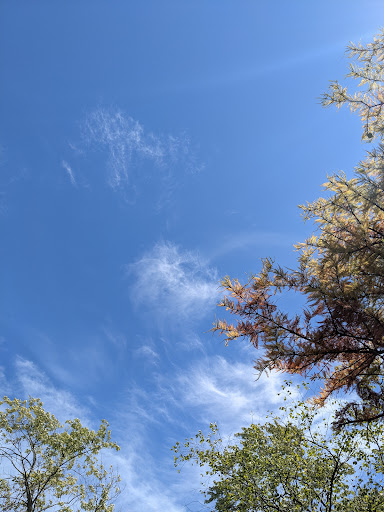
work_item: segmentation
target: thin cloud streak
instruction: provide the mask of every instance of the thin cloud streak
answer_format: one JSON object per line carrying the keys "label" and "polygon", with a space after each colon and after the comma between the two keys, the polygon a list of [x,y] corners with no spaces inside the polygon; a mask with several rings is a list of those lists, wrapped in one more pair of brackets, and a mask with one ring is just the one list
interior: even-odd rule
{"label": "thin cloud streak", "polygon": [[62,166],[66,172],[70,180],[71,184],[75,187],[77,186],[77,183],[72,169],[68,163],[64,159],[62,162]]}
{"label": "thin cloud streak", "polygon": [[229,235],[225,236],[215,245],[215,249],[212,250],[210,254],[213,259],[223,256],[236,251],[244,251],[253,248],[275,248],[287,248],[288,250],[292,250],[293,245],[299,237],[292,234],[280,232],[268,232],[253,230],[232,233]]}
{"label": "thin cloud streak", "polygon": [[[202,90],[217,89],[221,87],[230,87],[246,82],[252,82],[262,77],[267,77],[272,74],[298,68],[304,65],[305,63],[323,59],[336,53],[341,54],[345,49],[345,40],[341,40],[319,47],[309,48],[298,54],[285,55],[283,59],[270,60],[267,64],[257,65],[253,62],[247,67],[220,71],[218,69],[214,74],[198,77],[191,77],[185,82],[176,82],[164,84],[163,87],[158,86],[158,90],[166,92],[176,92],[194,90]],[[370,32],[363,35],[363,39],[367,38],[371,39],[375,32]],[[351,37],[351,40],[358,40],[362,38],[359,34],[357,37]]]}

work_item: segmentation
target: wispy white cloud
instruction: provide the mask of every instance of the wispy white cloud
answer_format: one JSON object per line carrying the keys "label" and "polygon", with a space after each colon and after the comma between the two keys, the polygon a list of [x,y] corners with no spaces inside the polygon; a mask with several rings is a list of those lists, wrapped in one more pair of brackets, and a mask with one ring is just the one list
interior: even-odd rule
{"label": "wispy white cloud", "polygon": [[204,429],[212,422],[217,422],[222,432],[226,435],[232,434],[252,422],[264,422],[269,411],[278,412],[280,406],[284,404],[289,389],[290,399],[295,400],[301,396],[298,388],[290,386],[283,390],[284,376],[278,372],[262,375],[258,380],[251,361],[231,361],[221,356],[213,355],[197,359],[183,367],[173,367],[171,372],[164,372],[153,374],[153,381],[150,387],[145,389],[136,386],[130,387],[123,401],[126,411],[121,410],[121,424],[137,425],[133,430],[142,433],[153,426],[160,425],[170,431],[184,431],[187,436],[195,434],[194,429]]}
{"label": "wispy white cloud", "polygon": [[132,160],[136,155],[156,161],[160,161],[163,157],[163,150],[156,140],[144,136],[144,130],[140,123],[129,117],[124,116],[121,111],[112,111],[105,109],[99,108],[88,114],[84,123],[84,139],[87,145],[96,146],[107,150],[108,154],[108,161],[109,173],[108,182],[112,188],[117,188],[125,183],[129,184],[130,172],[130,168],[132,164]]}
{"label": "wispy white cloud", "polygon": [[163,318],[188,319],[192,319],[194,315],[202,315],[211,311],[218,297],[218,279],[216,270],[211,267],[195,253],[182,250],[174,244],[167,242],[163,242],[155,245],[152,250],[145,254],[136,262],[126,266],[127,274],[133,276],[133,283],[130,291],[133,303],[138,306],[150,309]]}
{"label": "wispy white cloud", "polygon": [[[146,161],[156,168],[156,173],[151,172],[151,181],[156,180],[161,182],[161,188],[157,190],[159,196],[156,204],[159,209],[168,202],[174,190],[178,187],[180,170],[184,173],[195,173],[203,169],[203,164],[199,163],[188,137],[183,134],[179,136],[172,135],[156,134],[147,131],[140,122],[127,115],[118,109],[99,107],[88,113],[82,123],[82,139],[79,144],[71,145],[72,151],[79,156],[91,151],[104,152],[107,166],[107,182],[112,189],[122,191],[131,195],[137,194],[139,188],[145,186],[148,174],[143,165]],[[67,161],[63,161],[63,165],[73,182],[74,178],[70,165]]]}
{"label": "wispy white cloud", "polygon": [[152,348],[148,345],[142,345],[142,346],[134,351],[135,356],[144,358],[153,363],[156,363],[159,359],[160,357],[158,353]]}
{"label": "wispy white cloud", "polygon": [[72,169],[68,163],[64,160],[62,160],[62,166],[66,172],[72,185],[76,187],[77,185],[77,183]]}
{"label": "wispy white cloud", "polygon": [[122,478],[121,486],[122,493],[117,502],[116,510],[128,510],[134,512],[140,512],[144,510],[147,512],[182,512],[186,510],[178,501],[177,497],[173,491],[170,482],[162,482],[161,477],[164,470],[161,466],[160,461],[153,459],[146,449],[134,449],[132,445],[116,454],[110,454],[109,462],[117,469]]}
{"label": "wispy white cloud", "polygon": [[[201,424],[206,426],[211,422],[218,422],[223,432],[230,434],[237,431],[251,422],[264,422],[268,411],[277,410],[284,401],[284,394],[282,390],[284,379],[281,374],[274,372],[268,375],[262,375],[258,380],[251,362],[231,362],[221,356],[212,356],[191,364],[189,368],[179,372],[173,382],[168,384],[168,392],[172,394],[181,407],[186,408]],[[292,394],[297,396],[297,391],[293,389]]]}
{"label": "wispy white cloud", "polygon": [[61,422],[69,418],[79,417],[88,422],[89,415],[88,409],[79,403],[70,392],[55,387],[47,376],[36,364],[29,360],[20,357],[16,359],[15,368],[15,373],[16,381],[13,383],[14,393],[19,392],[24,399],[30,396],[40,398],[43,402],[45,408],[57,416]]}
{"label": "wispy white cloud", "polygon": [[127,340],[125,335],[121,332],[116,329],[117,328],[112,327],[111,322],[107,322],[102,328],[102,332],[103,332],[106,338],[116,349],[121,350],[126,348],[127,344]]}
{"label": "wispy white cloud", "polygon": [[212,257],[217,258],[235,251],[248,251],[254,248],[260,248],[268,254],[268,249],[275,248],[285,248],[290,251],[299,237],[301,236],[284,232],[267,232],[255,230],[248,230],[229,234],[221,238],[212,251]]}

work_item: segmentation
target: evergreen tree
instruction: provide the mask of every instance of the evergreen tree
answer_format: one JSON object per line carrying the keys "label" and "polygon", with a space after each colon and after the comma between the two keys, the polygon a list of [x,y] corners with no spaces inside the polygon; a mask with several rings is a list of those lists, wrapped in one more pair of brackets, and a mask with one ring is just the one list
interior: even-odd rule
{"label": "evergreen tree", "polygon": [[[339,390],[355,390],[360,399],[348,402],[338,413],[336,425],[354,422],[371,421],[384,417],[384,146],[381,142],[384,134],[384,30],[367,45],[350,45],[347,52],[351,60],[349,77],[358,81],[359,91],[351,93],[337,82],[332,82],[328,91],[322,98],[323,105],[348,105],[362,120],[364,141],[380,140],[378,144],[357,167],[353,179],[347,179],[343,173],[331,176],[325,184],[326,196],[301,207],[306,220],[311,218],[317,225],[317,231],[304,242],[297,246],[299,253],[297,269],[285,270],[268,259],[264,260],[262,270],[245,284],[227,277],[221,283],[227,293],[220,304],[238,318],[234,325],[222,319],[215,323],[214,329],[226,335],[227,340],[245,337],[257,348],[263,348],[255,366],[260,372],[274,369],[323,379],[324,386],[316,401],[321,404],[333,393]],[[305,298],[306,304],[300,313],[291,316],[278,308],[277,297],[288,290],[297,292]]]}

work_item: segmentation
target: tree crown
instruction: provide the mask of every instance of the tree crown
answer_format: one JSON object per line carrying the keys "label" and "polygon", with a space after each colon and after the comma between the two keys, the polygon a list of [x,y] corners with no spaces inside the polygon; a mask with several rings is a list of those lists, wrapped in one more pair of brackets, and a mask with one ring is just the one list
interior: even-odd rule
{"label": "tree crown", "polygon": [[[356,391],[359,401],[351,401],[339,411],[336,422],[339,426],[348,422],[370,421],[384,417],[384,383],[383,379],[384,343],[384,145],[380,143],[358,166],[352,179],[347,179],[343,173],[330,176],[324,186],[328,196],[301,206],[304,218],[314,220],[318,230],[303,243],[296,245],[299,253],[297,269],[291,270],[282,268],[269,259],[264,259],[261,271],[243,284],[228,277],[223,279],[222,285],[227,294],[220,304],[238,318],[235,324],[220,319],[214,325],[214,330],[225,334],[227,341],[245,336],[256,348],[263,348],[263,355],[257,358],[255,367],[259,372],[275,369],[322,379],[324,384],[316,402],[322,404],[333,393],[340,390]],[[360,91],[353,94],[336,82],[332,82],[328,91],[323,97],[323,106],[335,104],[339,107],[346,104],[362,118],[364,140],[382,139],[384,132],[384,118],[382,114],[384,103],[384,32],[380,32],[370,44],[349,45],[348,56],[356,61],[351,64],[349,76],[359,81]],[[287,291],[299,292],[305,299],[306,303],[300,314],[290,315],[278,308],[278,296]]]}
{"label": "tree crown", "polygon": [[218,511],[267,512],[350,512],[354,511],[367,512],[381,509],[384,505],[383,483],[378,476],[383,472],[382,447],[383,426],[378,424],[363,428],[356,426],[336,433],[327,428],[327,421],[319,421],[315,409],[301,402],[292,408],[282,408],[280,413],[285,416],[285,421],[272,415],[265,424],[253,424],[242,429],[230,443],[224,443],[215,424],[211,424],[209,435],[204,435],[200,430],[196,436],[174,446],[176,466],[189,462],[202,467],[204,501]]}
{"label": "tree crown", "polygon": [[22,512],[41,512],[49,509],[58,512],[71,512],[78,510],[97,512],[112,512],[114,506],[110,501],[119,492],[118,487],[119,477],[113,473],[112,468],[107,470],[100,461],[98,455],[101,449],[119,449],[118,445],[112,441],[107,421],[103,420],[97,432],[81,425],[80,419],[67,420],[63,425],[51,414],[43,409],[43,404],[39,399],[31,398],[26,401],[4,397],[0,404],[3,408],[0,412],[0,461],[3,467],[3,476],[0,480],[0,501],[3,511]]}

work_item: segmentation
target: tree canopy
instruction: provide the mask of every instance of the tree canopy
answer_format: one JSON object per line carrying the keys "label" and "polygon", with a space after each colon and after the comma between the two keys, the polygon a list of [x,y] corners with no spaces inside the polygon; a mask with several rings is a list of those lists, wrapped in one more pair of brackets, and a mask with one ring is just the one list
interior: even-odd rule
{"label": "tree canopy", "polygon": [[48,510],[56,512],[72,512],[82,510],[92,512],[112,512],[114,506],[111,501],[119,491],[118,487],[119,477],[113,473],[112,468],[107,470],[100,461],[98,455],[101,449],[120,449],[112,442],[107,422],[103,420],[97,432],[81,425],[79,419],[67,420],[63,426],[52,414],[43,410],[43,404],[39,399],[31,398],[27,401],[5,398],[0,403],[0,461],[1,467],[0,490],[0,506],[2,511],[19,512],[42,512]]}
{"label": "tree canopy", "polygon": [[[379,138],[379,143],[356,168],[354,177],[349,179],[342,173],[330,176],[324,185],[327,195],[302,206],[304,220],[313,219],[318,229],[303,243],[296,245],[299,253],[297,268],[292,270],[283,268],[270,259],[264,259],[261,271],[244,283],[226,277],[221,282],[226,294],[220,304],[237,317],[235,324],[222,320],[215,322],[214,330],[224,333],[228,341],[244,336],[257,348],[262,348],[261,355],[256,360],[256,369],[261,371],[274,369],[323,379],[323,388],[316,402],[322,404],[331,394],[340,390],[355,391],[359,398],[349,402],[338,412],[336,425],[384,418],[384,156],[384,145],[382,141],[384,130],[384,30],[366,46],[350,44],[347,54],[351,60],[349,77],[358,81],[358,91],[351,93],[337,82],[331,82],[329,90],[322,98],[323,105],[347,105],[360,116],[363,126],[362,140],[370,142]],[[278,308],[278,297],[288,291],[295,291],[303,296],[306,302],[301,312],[291,315]]]}
{"label": "tree canopy", "polygon": [[376,512],[384,508],[384,496],[381,475],[383,471],[382,450],[383,426],[375,424],[363,429],[357,427],[330,435],[326,422],[317,422],[314,410],[301,403],[297,409],[291,409],[284,421],[273,416],[266,424],[252,424],[236,434],[232,442],[224,443],[216,426],[212,424],[210,435],[204,435],[200,430],[195,437],[174,446],[176,466],[189,462],[200,465],[203,469],[205,503],[211,504],[213,510],[221,512],[357,512]]}

